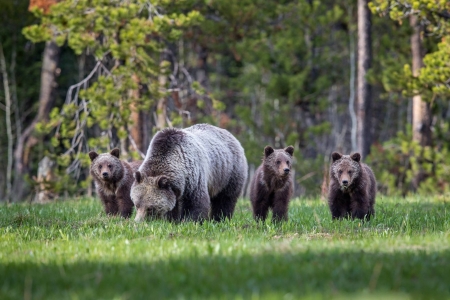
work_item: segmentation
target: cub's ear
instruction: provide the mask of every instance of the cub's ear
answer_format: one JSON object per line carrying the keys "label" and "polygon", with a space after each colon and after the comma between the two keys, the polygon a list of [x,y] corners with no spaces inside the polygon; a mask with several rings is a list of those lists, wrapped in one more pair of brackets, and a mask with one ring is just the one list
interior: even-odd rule
{"label": "cub's ear", "polygon": [[89,156],[91,160],[91,162],[97,157],[98,157],[99,154],[94,151],[90,151],[89,154]]}
{"label": "cub's ear", "polygon": [[264,149],[264,153],[266,158],[271,154],[275,151],[274,150],[271,146],[266,146]]}
{"label": "cub's ear", "polygon": [[117,148],[115,148],[111,150],[110,154],[118,158],[119,158],[120,152],[121,151]]}
{"label": "cub's ear", "polygon": [[141,175],[140,171],[136,171],[134,174],[134,177],[137,183],[141,183],[143,178],[142,177],[142,173]]}
{"label": "cub's ear", "polygon": [[360,153],[355,153],[351,155],[352,160],[357,161],[355,162],[360,162],[361,158],[361,157]]}
{"label": "cub's ear", "polygon": [[333,152],[331,156],[332,156],[333,162],[334,162],[342,158],[342,154],[341,154],[337,152]]}
{"label": "cub's ear", "polygon": [[284,149],[289,155],[290,153],[290,156],[293,156],[294,151],[294,147],[292,146],[288,146],[288,147]]}
{"label": "cub's ear", "polygon": [[166,189],[169,188],[170,185],[169,178],[165,176],[160,176],[157,181],[157,183],[158,187],[162,189]]}

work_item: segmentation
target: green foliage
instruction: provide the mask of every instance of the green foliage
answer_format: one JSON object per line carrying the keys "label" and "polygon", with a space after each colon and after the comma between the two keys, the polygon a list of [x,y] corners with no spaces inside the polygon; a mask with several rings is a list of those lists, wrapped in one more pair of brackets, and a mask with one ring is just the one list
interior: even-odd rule
{"label": "green foliage", "polygon": [[[23,27],[32,24],[36,21],[35,17],[28,11],[29,0],[18,0],[16,1],[0,1],[0,17],[1,21],[0,32],[0,41],[5,58],[6,70],[8,74],[8,80],[12,104],[11,109],[11,114],[13,141],[15,147],[17,138],[27,125],[27,121],[37,110],[37,106],[35,100],[39,98],[39,91],[42,53],[43,45],[37,45],[31,48],[29,41],[20,33]],[[0,172],[0,199],[4,199],[4,187],[6,183],[7,149],[8,144],[7,139],[5,104],[5,95],[3,75],[0,75],[0,154],[0,165],[4,166]],[[29,159],[34,162],[36,158],[35,153],[30,153]],[[34,164],[31,164],[30,169],[34,169]]]}
{"label": "green foliage", "polygon": [[[450,67],[445,63],[449,53],[447,38],[450,29],[448,19],[445,15],[450,8],[450,3],[446,1],[416,0],[412,1],[398,1],[376,0],[368,3],[373,13],[383,15],[388,14],[391,19],[401,23],[411,15],[415,15],[426,25],[424,29],[431,38],[426,39],[424,34],[424,42],[432,43],[428,47],[434,48],[433,46],[436,42],[436,37],[442,37],[437,50],[434,49],[424,56],[423,60],[425,67],[421,68],[419,77],[415,78],[412,73],[411,68],[409,64],[405,64],[402,72],[399,70],[393,72],[394,82],[403,89],[402,91],[405,96],[411,96],[415,94],[421,94],[424,101],[430,101],[437,96],[449,96],[449,89],[446,83],[450,77]],[[385,84],[389,92],[390,86],[387,81]]]}
{"label": "green foliage", "polygon": [[431,99],[437,96],[446,99],[450,96],[450,89],[449,85],[450,73],[450,68],[447,62],[447,60],[450,55],[450,42],[448,38],[444,38],[438,45],[438,50],[429,54],[424,57],[424,67],[421,69],[419,79],[419,84],[423,91],[432,94],[427,97]]}
{"label": "green foliage", "polygon": [[[38,10],[34,10],[36,17],[40,19],[40,23],[23,29],[24,35],[34,42],[53,40],[60,46],[66,43],[77,55],[92,54],[98,62],[96,72],[79,84],[70,90],[66,103],[59,109],[53,109],[49,120],[37,125],[37,131],[41,134],[57,133],[50,141],[53,148],[46,151],[48,155],[58,162],[61,171],[56,181],[65,182],[59,187],[66,188],[69,184],[71,176],[66,176],[66,168],[76,166],[85,169],[89,166],[89,161],[83,158],[83,153],[91,149],[107,151],[114,142],[114,138],[124,145],[129,135],[130,129],[133,125],[132,112],[147,111],[154,105],[153,99],[158,99],[166,95],[166,86],[161,86],[158,80],[159,76],[167,76],[171,68],[170,62],[161,59],[169,43],[178,40],[186,28],[198,25],[202,20],[200,13],[194,10],[182,13],[178,10],[178,6],[166,1],[154,1],[150,2],[142,0],[128,1],[82,0],[80,1],[62,1],[52,6],[50,12],[45,14]],[[137,151],[130,146],[130,156],[137,157]],[[179,5],[183,6],[187,3],[181,1]],[[61,188],[54,191],[60,194]]]}
{"label": "green foliage", "polygon": [[[339,80],[346,82],[342,69],[336,68],[336,63],[346,61],[348,56],[347,43],[348,39],[345,30],[334,29],[335,24],[346,23],[345,6],[325,1],[309,1],[275,3],[254,1],[258,6],[254,13],[244,14],[250,3],[242,4],[240,9],[246,17],[243,22],[249,23],[246,34],[232,40],[231,57],[224,53],[219,57],[227,71],[213,77],[212,87],[217,85],[224,91],[224,86],[231,91],[227,94],[222,92],[221,97],[227,106],[234,107],[235,122],[229,124],[227,128],[236,133],[244,148],[250,164],[259,165],[264,147],[269,144],[279,149],[293,144],[297,163],[294,166],[300,190],[308,194],[318,194],[322,180],[323,155],[307,153],[310,148],[316,147],[316,142],[330,135],[332,126],[326,116],[329,106],[329,89]],[[315,115],[313,124],[306,125],[302,118],[308,118]],[[234,18],[222,11],[229,23],[233,24]],[[256,23],[259,30],[253,32]]]}
{"label": "green foliage", "polygon": [[[388,14],[391,19],[400,22],[405,18],[412,14],[416,15],[420,18],[427,20],[428,26],[430,31],[445,32],[446,28],[445,24],[441,22],[444,16],[442,12],[446,11],[450,8],[450,4],[446,1],[442,0],[437,1],[431,0],[393,1],[388,0],[374,0],[369,3],[369,7],[373,13]],[[436,26],[438,24],[445,26],[440,28]]]}
{"label": "green foliage", "polygon": [[[52,40],[63,46],[65,55],[72,50],[70,58],[62,58],[61,74],[55,108],[47,121],[37,125],[36,134],[46,138],[35,155],[48,155],[59,162],[58,193],[67,188],[71,193],[87,183],[89,160],[85,154],[92,149],[103,152],[119,144],[127,151],[123,158],[138,158],[139,154],[127,139],[133,126],[133,112],[144,112],[150,127],[155,114],[163,113],[155,107],[156,101],[164,96],[167,100],[168,117],[171,125],[182,127],[201,122],[205,122],[229,129],[242,142],[250,165],[259,166],[264,146],[269,144],[277,148],[294,145],[296,158],[295,169],[297,190],[309,195],[319,193],[331,148],[342,147],[349,151],[349,130],[352,125],[348,112],[351,56],[356,53],[356,1],[286,1],[244,0],[193,1],[141,0],[123,1],[89,0],[69,1],[65,0],[52,7],[48,14],[38,10],[33,11],[40,23],[26,28],[22,32],[34,42]],[[374,139],[382,143],[387,139],[401,154],[386,158],[386,163],[399,167],[409,162],[402,146],[403,138],[391,139],[398,130],[403,130],[406,123],[408,97],[420,93],[433,109],[434,158],[441,159],[435,152],[440,149],[449,149],[446,116],[448,108],[448,61],[447,20],[441,16],[448,8],[448,3],[441,1],[376,1],[369,4],[376,15],[389,16],[396,22],[383,18],[372,17],[373,62],[368,78],[373,87]],[[410,26],[404,19],[411,13],[418,15],[427,27],[423,39],[428,55],[424,58],[425,66],[417,79],[412,76],[411,67]],[[77,74],[77,64],[83,60],[88,71],[99,61],[102,65],[87,81],[71,90],[70,97],[65,97],[67,88],[86,74]],[[417,162],[415,167],[408,171],[402,169],[402,194],[411,191],[410,174],[429,167]],[[36,98],[37,84],[35,75],[33,81],[26,77],[19,99]],[[397,193],[398,179],[386,173],[390,188],[382,187],[386,191]],[[66,174],[76,166],[85,172]],[[444,174],[434,168],[429,176]],[[412,150],[411,155],[422,154],[421,150]],[[71,176],[80,179],[71,186]],[[34,87],[34,94],[28,91],[27,84]],[[12,5],[4,3],[2,7],[13,9]],[[174,100],[178,89],[179,103]],[[155,126],[145,132],[156,132]],[[160,81],[162,75],[172,77]],[[68,100],[63,106],[60,98]],[[390,118],[384,122],[386,111]]]}
{"label": "green foliage", "polygon": [[[412,141],[411,129],[409,127],[407,134],[400,132],[392,139],[385,142],[381,145],[376,145],[372,147],[370,156],[368,158],[367,163],[373,168],[378,184],[378,189],[383,193],[387,195],[400,195],[404,196],[414,192],[425,195],[435,194],[433,193],[445,194],[450,191],[450,155],[447,145],[442,145],[431,147],[421,147],[418,142]],[[414,185],[415,179],[419,174],[424,180],[420,182],[418,186]]]}
{"label": "green foliage", "polygon": [[263,223],[258,225],[252,218],[248,199],[239,201],[233,220],[221,223],[205,221],[202,225],[193,222],[171,223],[160,219],[137,224],[130,220],[105,217],[98,200],[61,201],[50,205],[4,205],[0,207],[0,273],[9,275],[2,279],[0,297],[6,299],[19,298],[30,295],[35,299],[60,299],[73,298],[94,299],[139,298],[166,299],[281,299],[285,298],[304,299],[328,299],[332,298],[353,299],[408,299],[413,298],[444,299],[449,297],[450,241],[449,203],[442,197],[425,197],[408,198],[377,198],[377,215],[368,223],[347,220],[332,221],[326,202],[300,199],[293,201],[289,210],[290,221],[282,224]]}

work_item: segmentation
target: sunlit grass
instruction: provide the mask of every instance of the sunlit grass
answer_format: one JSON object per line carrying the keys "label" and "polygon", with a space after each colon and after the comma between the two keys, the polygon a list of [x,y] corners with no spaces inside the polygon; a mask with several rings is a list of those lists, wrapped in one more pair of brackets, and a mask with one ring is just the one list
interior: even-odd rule
{"label": "sunlit grass", "polygon": [[379,298],[450,298],[450,205],[445,197],[377,198],[376,217],[368,223],[355,220],[332,221],[325,202],[318,200],[296,200],[291,203],[288,222],[274,225],[269,221],[258,225],[252,218],[248,200],[240,200],[233,219],[222,223],[206,222],[202,224],[187,222],[178,224],[157,220],[137,224],[130,220],[105,217],[98,200],[85,199],[68,201],[45,205],[18,204],[0,207],[0,272],[2,276],[0,298],[22,298],[27,295],[34,299],[89,298],[93,299],[178,298],[262,298],[267,299],[294,298]]}

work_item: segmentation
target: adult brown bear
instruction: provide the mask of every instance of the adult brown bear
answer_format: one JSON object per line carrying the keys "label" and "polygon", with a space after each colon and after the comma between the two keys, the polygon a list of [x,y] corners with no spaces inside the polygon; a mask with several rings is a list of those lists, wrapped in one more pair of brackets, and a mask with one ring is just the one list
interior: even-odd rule
{"label": "adult brown bear", "polygon": [[246,181],[248,168],[244,151],[238,140],[226,130],[207,124],[199,124],[185,129],[170,128],[158,132],[151,141],[144,162],[135,174],[135,181],[131,189],[131,197],[136,207],[137,212],[135,220],[140,221],[144,219],[148,213],[167,217],[174,220],[189,219],[196,221],[201,221],[210,218],[217,221],[232,217],[237,200],[241,193]]}

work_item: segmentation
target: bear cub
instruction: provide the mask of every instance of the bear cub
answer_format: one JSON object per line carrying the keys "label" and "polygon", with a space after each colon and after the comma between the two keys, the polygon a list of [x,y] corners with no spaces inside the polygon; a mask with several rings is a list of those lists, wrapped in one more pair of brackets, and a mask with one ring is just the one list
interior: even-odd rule
{"label": "bear cub", "polygon": [[284,149],[274,149],[267,145],[264,150],[264,154],[263,161],[256,171],[251,183],[250,194],[250,198],[252,205],[254,218],[257,221],[266,219],[269,209],[272,209],[272,221],[286,221],[288,218],[288,207],[290,199],[293,193],[293,182],[291,170],[294,148],[290,146]]}
{"label": "bear cub", "polygon": [[343,155],[334,151],[332,154],[332,163],[330,167],[330,178],[328,203],[333,219],[349,218],[347,217],[362,219],[366,218],[368,221],[375,212],[374,208],[376,192],[376,179],[371,169],[365,164],[361,162],[361,156],[358,152],[351,155]]}
{"label": "bear cub", "polygon": [[91,165],[90,172],[94,180],[97,192],[102,202],[106,215],[119,215],[125,218],[130,218],[132,211],[134,205],[130,196],[130,190],[134,180],[133,173],[138,170],[139,167],[142,163],[142,161],[136,161],[129,163],[125,161],[119,160],[119,149],[115,148],[109,153],[98,154],[94,151],[89,152],[89,156],[91,160]]}

